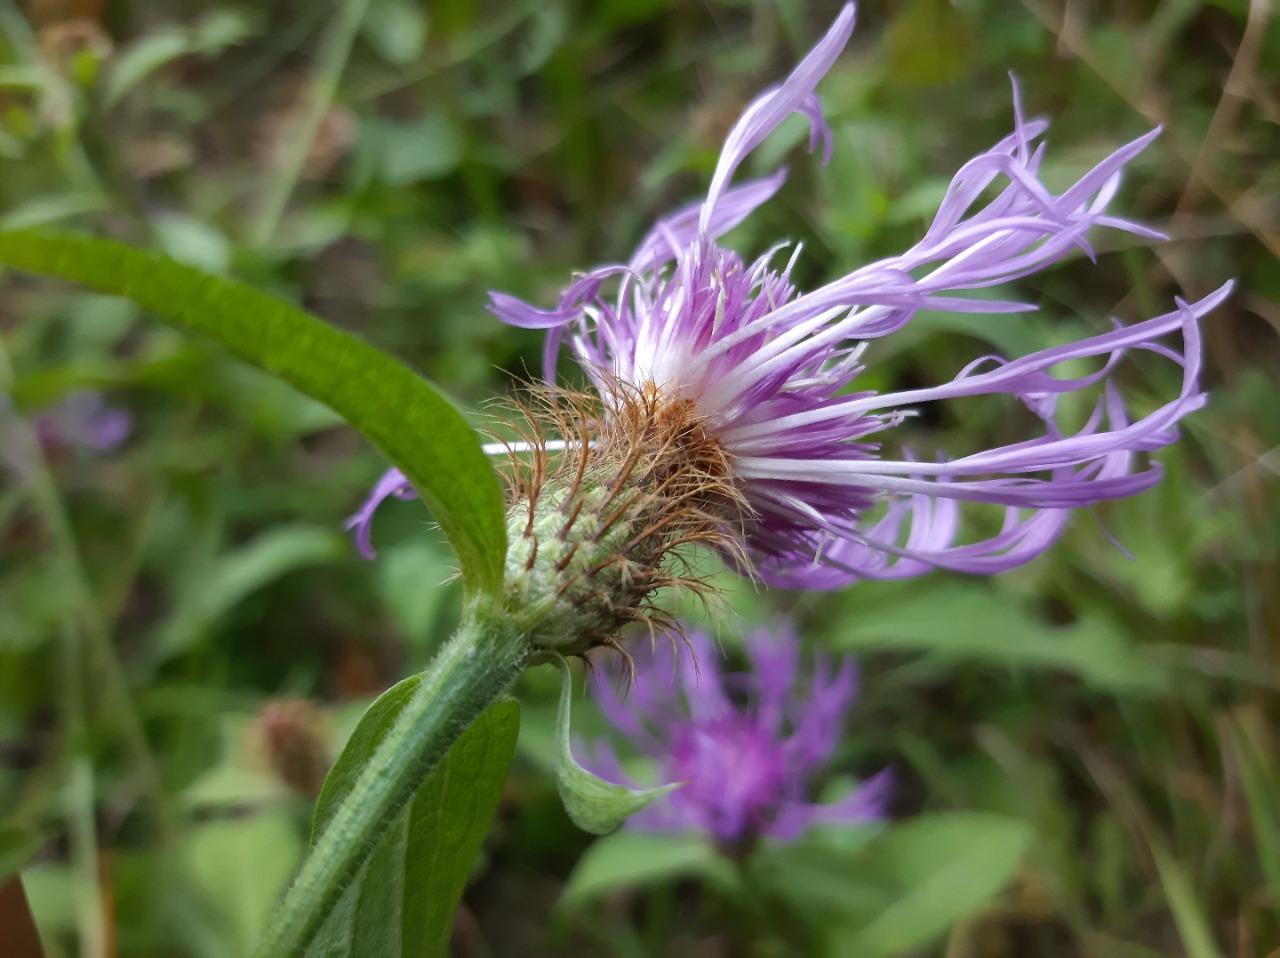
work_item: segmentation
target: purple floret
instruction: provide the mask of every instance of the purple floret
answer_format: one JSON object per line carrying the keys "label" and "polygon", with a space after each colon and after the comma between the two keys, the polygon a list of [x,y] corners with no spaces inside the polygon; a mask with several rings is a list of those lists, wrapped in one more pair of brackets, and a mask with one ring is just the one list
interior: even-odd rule
{"label": "purple floret", "polygon": [[[722,672],[723,656],[702,632],[689,635],[693,654],[678,654],[677,641],[657,641],[637,656],[635,677],[626,695],[620,694],[616,675],[594,673],[592,690],[606,716],[637,750],[655,760],[661,781],[685,783],[628,820],[627,827],[655,831],[694,831],[706,833],[728,848],[761,836],[792,841],[815,823],[862,823],[882,816],[888,796],[888,770],[874,776],[837,803],[816,804],[809,801],[816,774],[831,761],[857,690],[857,674],[851,659],[836,664],[818,655],[809,670],[801,669],[800,642],[792,630],[777,627],[749,633],[744,642],[752,671],[743,674]],[[617,755],[608,745],[600,745],[594,757],[595,771],[608,778],[625,781]]]}

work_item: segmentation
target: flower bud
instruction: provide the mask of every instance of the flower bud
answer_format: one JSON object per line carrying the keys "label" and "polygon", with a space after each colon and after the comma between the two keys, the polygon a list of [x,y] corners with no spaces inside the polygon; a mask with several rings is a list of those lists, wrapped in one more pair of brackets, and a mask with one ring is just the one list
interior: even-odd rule
{"label": "flower bud", "polygon": [[323,712],[313,701],[302,699],[287,699],[269,702],[259,712],[251,733],[270,770],[295,793],[311,797],[318,796],[333,761],[326,735],[326,722]]}

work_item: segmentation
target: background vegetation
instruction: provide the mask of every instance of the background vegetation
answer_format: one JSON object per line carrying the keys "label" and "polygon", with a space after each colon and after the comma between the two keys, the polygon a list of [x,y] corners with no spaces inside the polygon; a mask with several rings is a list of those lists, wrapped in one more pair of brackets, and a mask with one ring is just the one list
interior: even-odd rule
{"label": "background vegetation", "polygon": [[[1156,123],[1167,131],[1132,167],[1118,205],[1172,235],[1154,250],[1121,236],[1097,236],[1098,263],[1077,258],[1015,291],[1045,307],[1036,319],[926,317],[869,352],[871,388],[935,382],[985,350],[1021,352],[1159,312],[1239,276],[1238,294],[1206,323],[1209,407],[1190,420],[1156,491],[1082,515],[1049,556],[992,580],[943,575],[816,596],[763,592],[725,578],[742,618],[788,612],[816,646],[859,655],[864,686],[837,771],[899,770],[893,829],[817,836],[730,867],[699,846],[616,835],[593,844],[564,817],[549,773],[555,678],[529,673],[518,762],[454,935],[457,955],[841,955],[899,951],[944,956],[1260,956],[1280,953],[1280,765],[1276,726],[1279,658],[1280,274],[1280,32],[1270,0],[957,0],[867,1],[852,45],[819,90],[837,138],[830,167],[799,152],[802,124],[787,125],[753,160],[763,170],[786,158],[793,172],[784,192],[732,238],[747,253],[786,237],[804,242],[801,286],[901,249],[922,233],[952,171],[1012,128],[1009,70],[1018,75],[1028,113],[1053,119],[1046,176],[1059,183]],[[4,225],[51,223],[103,232],[274,291],[408,359],[477,414],[539,366],[540,337],[503,327],[482,309],[490,287],[549,302],[574,268],[626,255],[652,218],[703,190],[729,123],[764,85],[781,76],[835,16],[836,3],[626,0],[339,0],[335,3],[87,0],[0,0],[0,213]],[[43,463],[7,469],[0,497],[0,874],[19,868],[49,955],[218,956],[244,953],[302,851],[311,795],[343,736],[370,697],[427,660],[458,614],[449,553],[420,503],[392,503],[378,521],[379,561],[361,561],[340,529],[384,464],[330,413],[211,347],[161,327],[124,302],[8,274],[0,307],[0,384],[25,416],[91,388],[134,417],[130,439],[112,452],[47,443]],[[960,454],[1016,433],[1001,403],[970,402],[915,426],[914,446]],[[1121,374],[1135,409],[1150,408],[1177,390],[1177,370],[1140,355]],[[732,651],[740,618],[719,616],[719,633]],[[88,649],[83,669],[66,667],[73,643]]]}

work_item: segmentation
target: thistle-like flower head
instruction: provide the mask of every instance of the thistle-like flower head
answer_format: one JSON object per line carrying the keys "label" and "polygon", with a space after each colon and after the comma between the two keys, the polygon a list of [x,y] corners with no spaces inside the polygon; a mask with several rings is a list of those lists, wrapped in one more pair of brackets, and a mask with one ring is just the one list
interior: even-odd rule
{"label": "thistle-like flower head", "polygon": [[[957,296],[1027,277],[1076,249],[1092,255],[1085,234],[1101,227],[1159,240],[1159,233],[1108,213],[1123,167],[1158,134],[1156,130],[1116,150],[1064,191],[1056,194],[1038,179],[1046,122],[1023,120],[1015,95],[1015,132],[960,168],[922,240],[902,255],[872,263],[809,292],[799,292],[790,280],[798,249],[786,260],[779,245],[750,263],[717,241],[779,189],[785,173],[731,186],[738,166],[789,113],[801,112],[811,123],[811,145],[831,154],[832,138],[813,92],[854,29],[852,4],[786,80],[751,103],[728,135],[705,199],[658,222],[627,262],[593,268],[572,281],[554,310],[539,309],[503,293],[492,293],[491,310],[513,326],[548,329],[544,375],[554,384],[558,354],[565,342],[608,404],[612,396],[640,394],[658,397],[660,411],[680,405],[703,434],[723,446],[729,470],[748,512],[735,564],[777,585],[827,589],[859,579],[909,577],[938,567],[977,573],[1005,570],[1038,555],[1059,535],[1072,508],[1135,494],[1159,481],[1159,465],[1135,467],[1135,456],[1172,443],[1179,419],[1203,405],[1199,319],[1225,299],[1230,283],[1195,304],[1181,301],[1166,315],[1017,358],[987,356],[964,367],[947,383],[887,394],[858,390],[856,382],[875,341],[904,328],[922,310],[979,313],[1030,312],[1030,304]],[[892,429],[923,404],[997,393],[1018,401],[1039,417],[1041,429],[1024,441],[932,462],[889,452]],[[1108,375],[1127,350],[1149,350],[1183,367],[1182,389],[1172,400],[1132,423]],[[990,538],[961,543],[959,505],[970,501],[1005,507],[1003,528]],[[1100,392],[1094,414],[1080,430],[1064,434],[1053,415],[1057,396],[1091,388]],[[1054,367],[1080,359],[1097,361],[1097,371],[1073,379],[1053,375]]]}
{"label": "thistle-like flower head", "polygon": [[[851,659],[835,663],[819,654],[809,668],[802,668],[800,642],[792,629],[779,626],[747,633],[743,640],[751,671],[740,673],[722,671],[723,655],[701,631],[686,630],[694,655],[677,655],[676,641],[651,643],[637,653],[634,679],[624,697],[618,690],[617,676],[607,671],[592,672],[593,693],[607,717],[641,754],[654,759],[661,781],[685,783],[629,819],[626,827],[654,831],[697,831],[707,833],[727,849],[738,849],[760,836],[792,841],[814,823],[858,823],[882,816],[889,793],[889,772],[881,771],[835,803],[815,804],[811,800],[816,774],[831,762],[843,731],[847,712],[857,694],[857,672]],[[620,782],[627,778],[614,748],[600,742],[591,761],[597,773]]]}

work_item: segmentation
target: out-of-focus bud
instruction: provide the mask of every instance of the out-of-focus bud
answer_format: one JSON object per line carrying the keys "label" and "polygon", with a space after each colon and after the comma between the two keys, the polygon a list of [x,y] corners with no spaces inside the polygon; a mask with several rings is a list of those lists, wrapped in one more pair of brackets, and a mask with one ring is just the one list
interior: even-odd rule
{"label": "out-of-focus bud", "polygon": [[257,717],[251,733],[254,743],[271,771],[294,792],[313,798],[317,796],[333,761],[327,739],[327,721],[320,707],[312,701],[303,699],[272,701],[263,707]]}

